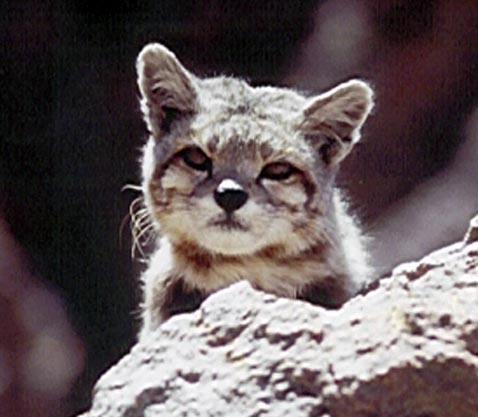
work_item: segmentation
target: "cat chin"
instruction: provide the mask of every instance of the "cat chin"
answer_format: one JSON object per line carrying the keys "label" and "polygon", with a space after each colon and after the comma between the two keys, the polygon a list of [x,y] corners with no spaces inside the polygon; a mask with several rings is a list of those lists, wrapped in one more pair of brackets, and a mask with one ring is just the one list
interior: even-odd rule
{"label": "cat chin", "polygon": [[214,254],[230,256],[244,256],[251,255],[265,247],[266,243],[261,241],[261,239],[249,233],[239,230],[223,230],[214,230],[203,234],[208,237],[206,238],[198,239],[198,244],[210,252]]}

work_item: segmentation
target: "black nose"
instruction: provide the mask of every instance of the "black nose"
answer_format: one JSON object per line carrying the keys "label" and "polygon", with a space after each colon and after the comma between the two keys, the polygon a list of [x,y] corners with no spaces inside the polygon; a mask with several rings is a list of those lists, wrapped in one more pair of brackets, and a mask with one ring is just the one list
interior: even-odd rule
{"label": "black nose", "polygon": [[248,198],[248,194],[244,190],[237,188],[226,188],[219,186],[214,192],[214,198],[216,202],[225,212],[229,214],[243,206],[246,202]]}

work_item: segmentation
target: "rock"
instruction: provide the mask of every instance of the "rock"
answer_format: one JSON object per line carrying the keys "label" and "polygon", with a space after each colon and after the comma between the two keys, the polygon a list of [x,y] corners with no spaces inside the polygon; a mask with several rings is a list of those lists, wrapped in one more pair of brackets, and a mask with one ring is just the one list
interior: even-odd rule
{"label": "rock", "polygon": [[408,416],[421,417],[478,416],[478,241],[475,237],[477,216],[464,241],[437,251],[419,261],[399,266],[371,292],[353,298],[339,310],[331,311],[299,301],[284,299],[253,290],[245,281],[213,294],[195,313],[177,316],[168,321],[149,339],[133,347],[130,353],[101,377],[96,386],[89,417],[224,416],[250,416],[393,417]]}
{"label": "rock", "polygon": [[466,235],[465,238],[465,243],[470,244],[478,241],[478,216],[476,216],[470,221],[470,225]]}

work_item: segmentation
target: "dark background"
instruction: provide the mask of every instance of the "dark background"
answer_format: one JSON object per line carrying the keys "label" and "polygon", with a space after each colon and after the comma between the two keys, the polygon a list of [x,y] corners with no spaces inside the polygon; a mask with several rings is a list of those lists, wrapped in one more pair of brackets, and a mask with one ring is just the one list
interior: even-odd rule
{"label": "dark background", "polygon": [[[370,81],[376,91],[377,108],[365,129],[363,142],[345,163],[341,179],[354,206],[375,239],[374,253],[380,276],[400,261],[415,259],[430,250],[460,238],[472,213],[478,211],[477,172],[478,8],[476,1],[428,0],[418,2],[409,0],[249,1],[215,0],[206,2],[153,0],[115,4],[105,13],[101,2],[75,1],[9,1],[0,12],[0,95],[0,217],[0,282],[0,416],[65,416],[88,407],[90,392],[97,377],[132,346],[137,329],[138,279],[142,266],[130,256],[131,240],[127,218],[129,205],[136,195],[133,191],[120,191],[124,185],[139,183],[138,159],[145,135],[138,104],[134,62],[144,43],[161,41],[174,51],[184,64],[199,75],[232,74],[249,79],[254,84],[279,84],[317,92],[355,75]],[[33,331],[24,313],[26,298],[36,300],[27,306],[33,317],[46,317]],[[27,297],[40,287],[45,297]],[[52,381],[63,381],[61,391]]]}

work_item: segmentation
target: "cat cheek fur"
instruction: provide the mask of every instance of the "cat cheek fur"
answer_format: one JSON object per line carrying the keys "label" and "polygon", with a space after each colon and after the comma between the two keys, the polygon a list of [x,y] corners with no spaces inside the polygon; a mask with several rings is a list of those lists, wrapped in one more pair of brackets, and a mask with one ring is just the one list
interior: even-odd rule
{"label": "cat cheek fur", "polygon": [[273,198],[276,204],[283,204],[287,207],[292,210],[297,210],[305,204],[307,200],[307,196],[303,186],[300,182],[296,181],[292,184],[283,184],[277,181],[271,180],[263,180],[262,182],[269,195]]}

